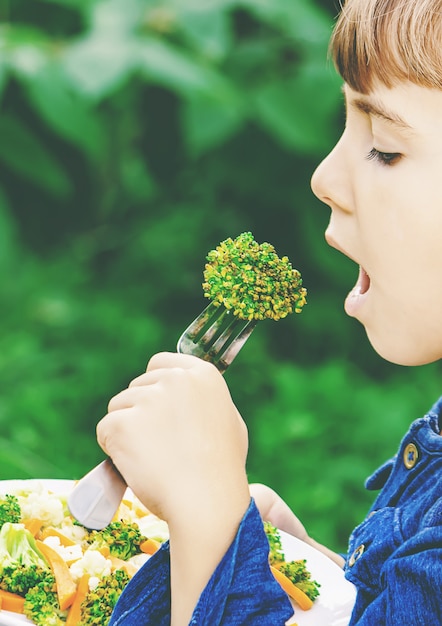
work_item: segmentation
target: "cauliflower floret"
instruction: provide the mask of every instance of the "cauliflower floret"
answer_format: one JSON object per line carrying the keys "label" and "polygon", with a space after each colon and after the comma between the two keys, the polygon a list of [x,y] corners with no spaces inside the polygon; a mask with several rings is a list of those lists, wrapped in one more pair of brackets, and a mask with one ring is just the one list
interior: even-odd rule
{"label": "cauliflower floret", "polygon": [[70,563],[78,560],[82,558],[83,554],[82,550],[81,545],[77,544],[72,546],[63,546],[60,541],[59,537],[53,536],[49,536],[44,539],[44,543],[46,544],[56,551],[62,558],[65,562]]}
{"label": "cauliflower floret", "polygon": [[143,553],[135,555],[127,560],[127,563],[134,566],[134,568],[138,571],[146,562],[150,557],[151,559],[151,555]]}
{"label": "cauliflower floret", "polygon": [[90,576],[88,583],[89,591],[93,591],[98,585],[100,581],[100,578],[96,576]]}
{"label": "cauliflower floret", "polygon": [[61,523],[65,516],[65,506],[61,497],[51,492],[42,485],[38,485],[31,491],[21,491],[16,493],[21,509],[23,518],[34,518],[42,520],[45,526],[48,525],[57,526]]}
{"label": "cauliflower floret", "polygon": [[144,536],[162,543],[169,539],[169,531],[167,523],[153,514],[149,514],[135,520],[139,527],[141,532]]}
{"label": "cauliflower floret", "polygon": [[68,538],[77,543],[81,543],[87,538],[88,532],[86,528],[77,524],[74,524],[71,518],[65,518],[62,523],[60,527],[60,531]]}
{"label": "cauliflower floret", "polygon": [[72,576],[75,582],[78,582],[81,577],[86,573],[95,577],[101,578],[110,574],[111,572],[111,561],[107,559],[97,550],[90,548],[84,552],[83,557],[71,565],[69,569]]}

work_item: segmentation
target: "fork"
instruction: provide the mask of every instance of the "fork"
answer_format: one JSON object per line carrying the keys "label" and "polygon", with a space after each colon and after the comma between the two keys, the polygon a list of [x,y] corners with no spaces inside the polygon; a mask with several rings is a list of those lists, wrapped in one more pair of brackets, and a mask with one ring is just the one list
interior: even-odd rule
{"label": "fork", "polygon": [[[178,340],[177,349],[179,353],[194,355],[215,365],[220,372],[224,373],[235,358],[251,334],[257,323],[256,320],[242,320],[223,306],[216,306],[212,301],[193,322],[187,327]],[[77,482],[68,499],[68,508],[75,519],[88,529],[100,530],[111,522],[119,506],[127,488],[126,482],[109,457],[108,457]]]}

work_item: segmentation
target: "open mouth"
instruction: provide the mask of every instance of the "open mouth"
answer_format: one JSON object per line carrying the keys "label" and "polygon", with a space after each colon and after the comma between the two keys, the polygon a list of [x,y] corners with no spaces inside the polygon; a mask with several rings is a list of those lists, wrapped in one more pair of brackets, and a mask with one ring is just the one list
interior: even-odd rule
{"label": "open mouth", "polygon": [[360,296],[365,293],[369,290],[370,286],[370,278],[369,276],[362,266],[359,266],[359,272],[358,279],[356,284],[355,289]]}
{"label": "open mouth", "polygon": [[348,295],[345,302],[345,309],[348,315],[356,317],[365,300],[364,295],[369,291],[371,282],[368,274],[363,267],[360,266],[358,278],[356,284]]}

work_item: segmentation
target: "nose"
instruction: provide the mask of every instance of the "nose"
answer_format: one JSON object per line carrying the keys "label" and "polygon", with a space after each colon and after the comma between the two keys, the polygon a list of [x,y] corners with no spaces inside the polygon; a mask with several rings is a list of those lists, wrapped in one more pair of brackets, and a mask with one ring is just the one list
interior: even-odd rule
{"label": "nose", "polygon": [[349,167],[345,160],[343,145],[343,137],[341,137],[335,147],[328,155],[318,166],[313,174],[311,181],[311,187],[314,194],[323,202],[328,205],[333,209],[340,209],[346,212],[351,212],[352,203],[351,192],[351,188],[349,182]]}

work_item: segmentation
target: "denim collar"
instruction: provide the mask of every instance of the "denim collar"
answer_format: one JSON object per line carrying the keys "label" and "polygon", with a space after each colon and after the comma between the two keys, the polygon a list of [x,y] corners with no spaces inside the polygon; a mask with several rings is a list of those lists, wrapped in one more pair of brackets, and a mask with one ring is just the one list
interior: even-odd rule
{"label": "denim collar", "polygon": [[[413,422],[401,443],[399,449],[402,449],[405,443],[413,440],[418,442],[421,449],[431,454],[438,453],[442,454],[442,437],[440,434],[442,427],[442,395],[425,416]],[[379,490],[384,486],[392,471],[398,455],[397,454],[382,465],[366,480],[365,485],[366,489],[371,490]]]}

